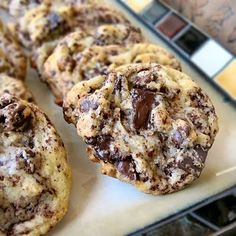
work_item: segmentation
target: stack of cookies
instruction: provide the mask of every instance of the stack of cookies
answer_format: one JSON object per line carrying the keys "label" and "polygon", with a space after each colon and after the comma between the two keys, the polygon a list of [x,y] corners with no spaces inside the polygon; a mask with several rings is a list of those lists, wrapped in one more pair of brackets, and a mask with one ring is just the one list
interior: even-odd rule
{"label": "stack of cookies", "polygon": [[218,129],[217,124],[217,119],[214,108],[209,98],[191,78],[181,72],[181,65],[173,55],[157,45],[149,43],[144,39],[140,29],[132,25],[127,18],[120,13],[108,7],[99,5],[90,1],[86,3],[71,0],[69,4],[50,4],[50,1],[44,1],[33,8],[26,10],[11,29],[21,45],[31,51],[31,64],[37,70],[40,77],[49,87],[55,97],[55,102],[63,107],[65,119],[76,126],[78,133],[88,145],[88,154],[90,159],[101,164],[102,173],[132,184],[142,191],[154,194],[164,194],[179,190],[189,184],[199,176],[203,168],[207,153],[213,142]]}
{"label": "stack of cookies", "polygon": [[79,136],[81,136],[87,145],[87,152],[90,159],[100,164],[102,173],[132,184],[140,190],[155,195],[175,192],[187,186],[200,176],[206,159],[207,153],[214,141],[218,128],[217,119],[213,105],[204,91],[188,76],[182,72],[181,65],[175,57],[159,46],[146,41],[140,29],[134,26],[119,12],[108,7],[100,5],[96,1],[66,0],[57,0],[27,1],[10,0],[0,3],[12,14],[18,17],[17,22],[10,26],[11,31],[21,45],[30,51],[31,64],[37,71],[42,81],[46,83],[55,97],[55,102],[62,107],[66,121],[75,125]]}
{"label": "stack of cookies", "polygon": [[45,114],[35,105],[33,96],[25,84],[27,62],[27,58],[19,45],[12,36],[8,29],[0,21],[0,151],[0,235],[41,235],[45,233],[63,218],[67,210],[71,185],[71,172],[67,162],[66,152],[62,141],[57,132]]}

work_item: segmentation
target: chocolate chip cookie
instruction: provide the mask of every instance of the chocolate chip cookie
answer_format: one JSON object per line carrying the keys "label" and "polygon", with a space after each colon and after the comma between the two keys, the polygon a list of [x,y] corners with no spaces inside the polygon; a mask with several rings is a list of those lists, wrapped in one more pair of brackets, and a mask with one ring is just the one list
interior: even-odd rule
{"label": "chocolate chip cookie", "polygon": [[[87,5],[85,5],[78,7],[78,5],[72,9],[76,10],[74,21],[74,26],[72,27],[74,32],[70,34],[64,39],[63,34],[58,36],[55,40],[45,42],[38,47],[34,47],[32,55],[32,66],[36,69],[41,77],[43,73],[43,65],[46,60],[52,52],[59,42],[63,41],[66,44],[74,44],[77,39],[79,45],[79,41],[87,41],[86,47],[92,44],[102,46],[115,44],[122,45],[131,45],[131,44],[143,41],[142,35],[139,29],[129,24],[129,22],[121,17],[116,19],[115,16],[111,17],[112,13],[115,14],[115,12],[106,8],[98,7]],[[104,17],[101,12],[104,9]],[[89,14],[90,17],[86,16],[86,13]],[[91,17],[94,21],[89,18]]]}
{"label": "chocolate chip cookie", "polygon": [[56,98],[56,102],[60,102],[67,93],[77,82],[90,79],[100,74],[106,74],[112,69],[124,64],[135,63],[144,63],[148,62],[159,63],[181,71],[181,65],[175,57],[162,48],[156,45],[148,43],[141,43],[130,45],[126,47],[118,45],[101,46],[93,45],[88,48],[89,44],[93,43],[93,37],[88,37],[81,40],[82,34],[78,32],[70,34],[60,42],[54,51],[44,64],[44,71],[45,69],[44,77],[47,84],[48,84]]}
{"label": "chocolate chip cookie", "polygon": [[205,92],[193,81],[186,75],[176,70],[156,64],[141,64],[128,65],[118,68],[113,72],[103,76],[98,76],[90,80],[77,83],[68,94],[64,102],[64,113],[67,121],[75,124],[79,135],[84,139],[88,146],[88,154],[91,160],[101,164],[102,173],[132,184],[144,192],[154,194],[165,194],[180,190],[191,183],[200,176],[208,152],[214,141],[218,128],[217,118],[214,107]]}
{"label": "chocolate chip cookie", "polygon": [[94,3],[97,1],[95,0],[1,0],[0,4],[0,8],[3,8],[8,10],[11,15],[16,16],[20,16],[24,15],[27,11],[38,6],[39,5],[43,3],[44,4],[53,5],[54,7],[58,7],[58,5],[71,4],[80,3],[78,4],[85,3]]}
{"label": "chocolate chip cookie", "polygon": [[71,184],[71,172],[67,162],[65,149],[62,141],[54,128],[44,113],[36,106],[23,100],[18,99],[8,95],[4,95],[0,99],[0,147],[1,151],[0,156],[0,235],[31,235],[38,236],[44,234],[63,218],[67,210]]}
{"label": "chocolate chip cookie", "polygon": [[[104,39],[107,43],[109,36],[110,41],[123,44],[123,43],[136,40],[138,41],[142,38],[140,30],[134,28],[124,16],[117,12],[108,8],[90,4],[79,4],[59,6],[56,9],[48,5],[42,4],[37,7],[27,12],[19,21],[13,29],[15,30],[14,34],[18,37],[19,41],[26,47],[30,48],[35,47],[39,47],[43,43],[54,40],[67,33],[73,31],[77,27],[86,32],[95,35],[100,44],[103,44]],[[117,38],[117,34],[120,35],[117,31],[122,32],[123,38]],[[102,28],[96,29],[102,25],[107,25]],[[105,31],[109,30],[109,32]]]}
{"label": "chocolate chip cookie", "polygon": [[0,98],[3,94],[7,93],[12,95],[18,98],[25,100],[29,102],[33,102],[34,100],[32,93],[29,90],[23,81],[14,78],[6,75],[4,74],[0,74]]}
{"label": "chocolate chip cookie", "polygon": [[65,34],[70,30],[67,19],[72,19],[72,10],[71,6],[60,6],[55,10],[49,5],[44,4],[40,4],[40,5],[26,12],[26,14],[20,18],[16,24],[12,29],[15,30],[14,34],[18,39],[19,42],[24,46],[30,48],[41,45],[43,42],[47,41],[52,40],[58,37],[58,35]]}
{"label": "chocolate chip cookie", "polygon": [[8,76],[13,76],[20,79],[24,80],[24,79],[26,75],[27,61],[26,57],[24,53],[18,44],[14,39],[8,29],[3,23],[4,22],[0,21],[0,73],[4,73],[10,75]]}

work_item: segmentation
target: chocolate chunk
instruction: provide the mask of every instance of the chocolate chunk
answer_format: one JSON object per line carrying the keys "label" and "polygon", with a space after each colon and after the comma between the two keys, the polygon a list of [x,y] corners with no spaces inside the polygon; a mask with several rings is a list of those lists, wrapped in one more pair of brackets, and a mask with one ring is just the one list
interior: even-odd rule
{"label": "chocolate chunk", "polygon": [[[194,165],[194,162],[192,158],[193,158],[195,157],[190,158],[192,157],[188,156],[184,158],[183,161],[179,162],[178,164],[178,168],[179,168],[187,172],[187,173],[191,173],[195,175],[197,175],[197,173],[201,171],[201,168],[198,166]],[[193,171],[195,172],[192,172]]]}
{"label": "chocolate chunk", "polygon": [[137,180],[138,176],[135,168],[135,163],[133,162],[131,158],[129,158],[123,161],[120,161],[116,164],[117,168],[118,171],[122,174],[129,178],[131,180]]}
{"label": "chocolate chunk", "polygon": [[88,138],[85,142],[89,145],[93,146],[93,147],[96,152],[97,157],[101,159],[105,162],[111,161],[112,158],[110,154],[110,142],[114,139],[109,135],[102,135],[104,136],[99,136]]}
{"label": "chocolate chunk", "polygon": [[98,106],[97,102],[92,101],[87,99],[83,99],[85,100],[82,100],[80,104],[80,108],[81,112],[88,112],[90,109],[95,110],[99,107]]}
{"label": "chocolate chunk", "polygon": [[171,138],[171,141],[178,147],[182,144],[185,139],[189,136],[191,128],[187,123],[186,125],[178,127],[174,132]]}
{"label": "chocolate chunk", "polygon": [[198,146],[196,146],[194,150],[198,153],[199,158],[201,159],[204,164],[207,156],[208,151],[204,150],[199,144]]}
{"label": "chocolate chunk", "polygon": [[31,119],[31,114],[27,111],[28,112],[24,112],[27,110],[27,107],[23,105],[19,105],[14,111],[13,121],[13,125],[15,128],[19,128],[23,126],[25,124]]}
{"label": "chocolate chunk", "polygon": [[133,122],[135,129],[138,129],[143,128],[147,129],[148,125],[149,118],[152,107],[155,101],[155,93],[151,91],[139,89],[133,89],[131,93],[133,98],[133,105],[134,109]]}
{"label": "chocolate chunk", "polygon": [[20,130],[24,130],[30,126],[32,117],[31,110],[27,107],[24,105],[20,103],[15,103],[13,102],[0,111],[0,120],[1,128],[2,128],[6,131],[11,131],[15,130],[16,131]]}
{"label": "chocolate chunk", "polygon": [[[191,172],[192,169],[196,173],[201,171],[201,167],[194,164],[194,159],[196,159],[196,156],[193,153],[192,157],[190,156],[185,157],[182,162],[178,163],[178,167],[181,169],[185,170],[187,172]],[[200,158],[201,162],[201,164],[204,164],[207,155],[207,151],[205,151],[202,147],[198,145],[193,149],[197,152],[198,156],[197,157]]]}

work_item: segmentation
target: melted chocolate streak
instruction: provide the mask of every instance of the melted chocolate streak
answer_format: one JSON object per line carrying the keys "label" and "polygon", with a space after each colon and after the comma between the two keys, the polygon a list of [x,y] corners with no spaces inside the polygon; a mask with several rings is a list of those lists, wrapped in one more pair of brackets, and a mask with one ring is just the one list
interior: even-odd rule
{"label": "melted chocolate streak", "polygon": [[148,127],[149,119],[152,108],[153,103],[154,105],[155,99],[155,92],[150,91],[141,89],[133,89],[131,92],[131,93],[133,100],[133,104],[134,110],[133,121],[134,127],[137,131],[138,130],[141,128],[147,129]]}

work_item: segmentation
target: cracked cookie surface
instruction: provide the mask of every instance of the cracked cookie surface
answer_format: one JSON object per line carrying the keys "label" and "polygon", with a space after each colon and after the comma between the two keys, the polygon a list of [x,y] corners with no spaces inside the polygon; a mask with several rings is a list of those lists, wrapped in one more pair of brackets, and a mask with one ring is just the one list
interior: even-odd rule
{"label": "cracked cookie surface", "polygon": [[[129,36],[127,36],[127,32],[135,30],[141,35],[140,31],[131,25],[129,21],[121,14],[109,8],[90,4],[78,4],[61,6],[54,8],[48,5],[42,4],[37,7],[27,12],[24,16],[20,18],[18,23],[12,28],[14,33],[23,46],[30,48],[37,47],[46,42],[55,40],[69,32],[74,31],[76,27],[89,34],[96,35],[96,39],[102,44],[104,40],[108,40],[107,35],[112,38],[110,40],[123,43],[129,40]],[[126,38],[121,40],[120,38],[113,37],[110,32],[114,33],[114,29],[108,27],[113,25],[117,25],[116,29],[121,31]],[[99,32],[97,28],[102,25],[106,25],[105,28],[99,28]]]}
{"label": "cracked cookie surface", "polygon": [[10,14],[14,16],[21,16],[23,15],[29,10],[36,7],[41,4],[54,5],[52,6],[58,7],[58,5],[71,4],[75,4],[75,3],[79,4],[86,3],[96,3],[96,0],[1,0],[0,4],[0,8],[2,8],[7,9]]}
{"label": "cracked cookie surface", "polygon": [[132,184],[142,191],[154,194],[164,194],[180,190],[191,183],[200,176],[208,152],[214,141],[218,128],[217,118],[214,107],[205,92],[193,81],[186,75],[176,70],[156,64],[131,64],[119,68],[105,76],[98,76],[90,80],[77,83],[68,94],[64,102],[64,114],[66,119],[76,125],[78,134],[83,138],[88,145],[88,154],[91,160],[99,162],[103,173]]}
{"label": "cracked cookie surface", "polygon": [[[77,50],[81,51],[87,47],[92,45],[96,45],[103,46],[116,44],[117,45],[132,45],[132,44],[144,41],[143,37],[140,30],[129,23],[125,18],[119,17],[117,19],[111,15],[116,13],[111,10],[107,10],[107,8],[99,7],[93,7],[86,5],[79,7],[77,13],[80,17],[74,20],[78,23],[73,27],[73,32],[69,34],[64,38],[64,35],[59,35],[55,40],[51,40],[42,44],[38,47],[34,48],[32,55],[32,64],[37,70],[40,76],[42,76],[44,72],[44,64],[45,62],[58,44],[66,46],[69,48],[71,47],[75,48],[77,45]],[[102,11],[104,11],[104,15],[102,15]],[[86,18],[86,13],[88,14]],[[94,20],[93,22],[91,18]]]}
{"label": "cracked cookie surface", "polygon": [[61,139],[52,125],[44,113],[36,106],[23,100],[18,99],[8,95],[5,95],[0,98],[0,147],[1,151],[0,156],[0,235],[32,235],[36,236],[44,234],[58,222],[62,219],[67,210],[70,190],[71,186],[71,174],[70,169],[67,163],[65,149]]}
{"label": "cracked cookie surface", "polygon": [[119,45],[114,45],[102,46],[94,45],[93,37],[84,37],[83,32],[76,32],[69,35],[61,41],[46,61],[44,65],[44,79],[51,89],[56,98],[56,101],[60,102],[67,93],[77,82],[90,79],[100,74],[106,74],[113,69],[121,65],[132,63],[159,63],[181,71],[181,65],[175,57],[162,48],[156,45],[148,43],[135,43],[126,47]]}

